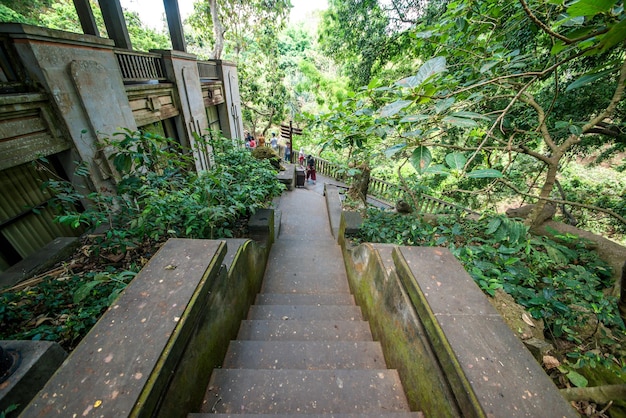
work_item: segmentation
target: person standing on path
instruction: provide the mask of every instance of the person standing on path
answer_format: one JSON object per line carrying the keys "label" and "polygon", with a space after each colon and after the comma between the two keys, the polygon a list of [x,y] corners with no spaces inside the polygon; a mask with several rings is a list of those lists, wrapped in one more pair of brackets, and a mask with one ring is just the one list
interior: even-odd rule
{"label": "person standing on path", "polygon": [[[316,176],[315,165],[315,161],[312,155],[307,156],[307,171],[306,178],[309,184],[316,184]],[[310,182],[309,180],[310,177]]]}
{"label": "person standing on path", "polygon": [[285,151],[285,161],[289,163],[291,162],[291,145],[290,141],[288,141],[286,142]]}
{"label": "person standing on path", "polygon": [[303,148],[301,148],[299,152],[298,159],[299,163],[301,167],[304,167],[304,163],[305,155]]}

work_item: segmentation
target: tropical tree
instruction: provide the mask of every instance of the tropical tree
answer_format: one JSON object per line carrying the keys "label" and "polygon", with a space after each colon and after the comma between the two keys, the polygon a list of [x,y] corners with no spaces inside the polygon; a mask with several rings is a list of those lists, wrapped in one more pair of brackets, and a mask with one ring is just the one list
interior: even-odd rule
{"label": "tropical tree", "polygon": [[278,35],[285,24],[291,5],[289,0],[255,1],[229,0],[198,1],[194,6],[194,12],[187,22],[195,29],[198,36],[194,37],[194,42],[212,46],[212,51],[209,57],[215,59],[223,58],[232,60],[238,65],[244,120],[254,132],[258,129],[264,134],[272,124],[280,123],[284,115],[284,106],[287,94],[282,82],[284,76],[278,67],[279,58]]}
{"label": "tropical tree", "polygon": [[409,30],[419,22],[431,19],[443,10],[448,1],[406,0],[397,0],[389,2],[374,0],[330,0],[328,9],[324,12],[319,33],[319,42],[322,52],[331,57],[342,66],[354,89],[368,84],[372,78],[387,70],[387,65],[391,63],[400,70],[403,59],[410,48]]}
{"label": "tropical tree", "polygon": [[[354,100],[361,105],[349,120],[352,124],[336,130],[337,134],[353,137],[354,126],[366,127],[374,138],[367,142],[396,160],[411,158],[416,172],[422,176],[448,176],[464,186],[473,179],[471,192],[484,197],[505,186],[518,194],[538,201],[527,223],[534,224],[547,201],[580,205],[552,195],[561,166],[572,155],[587,146],[601,147],[621,143],[623,128],[623,100],[626,76],[625,37],[626,15],[618,1],[580,0],[572,4],[557,0],[517,1],[487,0],[483,1],[453,1],[433,25],[421,25],[411,30],[412,49],[424,63],[415,74],[390,84],[374,79]],[[585,87],[603,91],[602,100],[580,102]],[[538,171],[533,177],[516,172],[517,164],[527,164],[530,157]],[[625,223],[624,215],[607,208],[596,208]],[[433,158],[441,158],[442,164],[430,165]],[[438,155],[435,149],[444,149],[448,152]],[[335,120],[336,128],[343,123]]]}

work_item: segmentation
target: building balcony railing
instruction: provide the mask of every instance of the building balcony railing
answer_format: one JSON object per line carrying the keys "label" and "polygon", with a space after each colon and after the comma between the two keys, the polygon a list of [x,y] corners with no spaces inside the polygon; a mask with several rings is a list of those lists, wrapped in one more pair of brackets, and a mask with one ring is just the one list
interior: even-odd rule
{"label": "building balcony railing", "polygon": [[115,53],[119,66],[123,81],[127,83],[158,81],[158,82],[167,80],[162,58],[159,54],[138,52],[123,50],[116,50]]}
{"label": "building balcony railing", "polygon": [[199,75],[200,79],[204,79],[219,80],[217,65],[215,62],[205,61],[198,61],[198,67]]}

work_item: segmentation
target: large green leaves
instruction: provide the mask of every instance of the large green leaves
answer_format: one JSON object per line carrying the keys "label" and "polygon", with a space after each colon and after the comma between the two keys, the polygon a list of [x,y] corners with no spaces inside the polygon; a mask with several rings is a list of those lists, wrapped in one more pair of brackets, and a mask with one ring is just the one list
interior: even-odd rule
{"label": "large green leaves", "polygon": [[426,171],[432,160],[432,156],[428,148],[423,146],[418,146],[413,152],[411,158],[411,163],[415,169],[418,173],[422,174]]}
{"label": "large green leaves", "polygon": [[603,78],[608,75],[615,72],[614,68],[605,70],[589,74],[586,74],[573,82],[566,88],[565,92],[567,92],[579,88]]}
{"label": "large green leaves", "polygon": [[593,16],[599,13],[603,13],[609,11],[613,7],[617,0],[579,0],[568,7],[567,12],[569,16]]}
{"label": "large green leaves", "polygon": [[408,77],[398,81],[396,84],[402,87],[414,88],[420,86],[434,76],[447,70],[445,57],[436,57],[425,62],[420,68],[415,76]]}
{"label": "large green leaves", "polygon": [[503,177],[503,175],[499,170],[491,169],[478,169],[470,172],[466,174],[468,178],[476,178],[474,179],[483,178],[499,178]]}
{"label": "large green leaves", "polygon": [[458,152],[454,152],[446,155],[445,160],[448,166],[452,169],[460,171],[463,169],[467,161],[467,159],[462,153]]}
{"label": "large green leaves", "polygon": [[389,117],[393,116],[411,104],[413,102],[410,100],[397,100],[381,108],[379,111],[381,117]]}

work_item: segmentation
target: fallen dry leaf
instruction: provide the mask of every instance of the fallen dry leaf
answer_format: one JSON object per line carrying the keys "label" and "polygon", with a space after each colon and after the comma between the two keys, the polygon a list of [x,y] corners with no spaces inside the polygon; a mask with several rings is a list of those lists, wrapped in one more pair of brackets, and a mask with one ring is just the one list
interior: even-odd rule
{"label": "fallen dry leaf", "polygon": [[544,357],[543,355],[543,363],[546,369],[549,370],[556,368],[560,366],[560,364],[559,360],[554,357],[549,355],[545,355]]}
{"label": "fallen dry leaf", "polygon": [[530,318],[526,312],[522,313],[522,320],[527,324],[530,326],[535,327],[535,325],[531,318]]}

